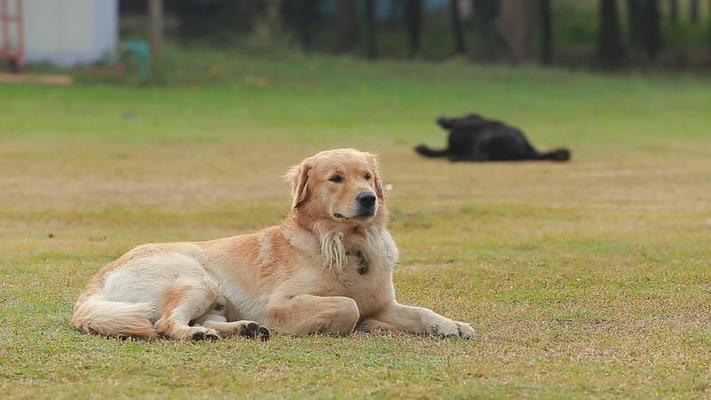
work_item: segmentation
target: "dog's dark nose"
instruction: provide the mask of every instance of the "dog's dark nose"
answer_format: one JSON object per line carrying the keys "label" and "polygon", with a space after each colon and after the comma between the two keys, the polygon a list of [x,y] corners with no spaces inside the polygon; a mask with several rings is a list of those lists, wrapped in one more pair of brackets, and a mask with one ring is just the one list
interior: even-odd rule
{"label": "dog's dark nose", "polygon": [[375,204],[376,198],[375,194],[371,192],[360,192],[356,197],[356,199],[361,206],[372,206]]}

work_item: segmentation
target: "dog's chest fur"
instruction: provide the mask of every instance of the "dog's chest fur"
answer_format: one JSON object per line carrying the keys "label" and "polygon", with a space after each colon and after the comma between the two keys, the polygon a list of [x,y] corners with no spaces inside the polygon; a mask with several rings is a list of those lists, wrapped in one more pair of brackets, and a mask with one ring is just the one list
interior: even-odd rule
{"label": "dog's chest fur", "polygon": [[390,302],[394,298],[392,278],[392,272],[398,258],[398,250],[389,232],[383,227],[371,228],[359,235],[332,235],[324,238],[310,232],[302,231],[291,232],[287,236],[290,243],[310,255],[310,273],[304,274],[310,278],[311,282],[303,282],[297,286],[302,288],[306,285],[310,294],[325,296],[344,296],[353,298],[358,304],[360,313],[365,316],[376,311],[383,304]]}
{"label": "dog's chest fur", "polygon": [[355,257],[357,272],[361,275],[365,275],[368,271],[369,265],[369,261],[361,250],[355,249],[357,250],[346,250],[346,257]]}
{"label": "dog's chest fur", "polygon": [[223,240],[205,245],[212,256],[208,262],[215,274],[223,295],[229,300],[230,318],[261,319],[266,304],[273,298],[290,297],[305,294],[320,296],[346,296],[355,300],[363,317],[370,315],[394,300],[392,273],[398,258],[398,250],[388,231],[383,227],[372,228],[363,234],[355,235],[337,235],[330,238],[328,250],[324,255],[323,237],[315,233],[293,225],[268,228],[257,234]]}
{"label": "dog's chest fur", "polygon": [[346,239],[345,248],[345,254],[347,261],[340,271],[331,270],[329,275],[332,280],[329,290],[325,295],[344,296],[353,298],[358,304],[362,316],[367,316],[378,310],[381,306],[393,300],[394,294],[392,279],[393,269],[397,261],[398,253],[397,248],[386,228],[367,232],[367,236],[363,238]]}

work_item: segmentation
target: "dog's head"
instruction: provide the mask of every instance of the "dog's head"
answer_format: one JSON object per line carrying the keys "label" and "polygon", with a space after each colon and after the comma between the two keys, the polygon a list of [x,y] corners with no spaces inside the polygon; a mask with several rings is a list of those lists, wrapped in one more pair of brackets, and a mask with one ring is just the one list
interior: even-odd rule
{"label": "dog's head", "polygon": [[488,121],[480,115],[472,113],[461,117],[456,117],[452,118],[446,117],[441,117],[437,118],[436,123],[446,130],[458,129],[474,126]]}
{"label": "dog's head", "polygon": [[335,149],[321,152],[306,159],[289,170],[286,176],[291,184],[293,199],[293,209],[301,215],[313,220],[326,221],[353,226],[370,224],[384,216],[384,197],[376,159],[373,154],[350,149]]}

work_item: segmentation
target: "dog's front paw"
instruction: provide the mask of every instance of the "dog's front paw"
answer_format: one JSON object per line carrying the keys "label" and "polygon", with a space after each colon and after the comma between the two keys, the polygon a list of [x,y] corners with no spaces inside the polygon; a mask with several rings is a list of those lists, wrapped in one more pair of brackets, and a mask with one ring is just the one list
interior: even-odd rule
{"label": "dog's front paw", "polygon": [[467,339],[471,338],[475,335],[475,331],[469,324],[461,322],[445,319],[445,318],[433,321],[426,325],[424,333],[430,336],[449,337],[459,337]]}

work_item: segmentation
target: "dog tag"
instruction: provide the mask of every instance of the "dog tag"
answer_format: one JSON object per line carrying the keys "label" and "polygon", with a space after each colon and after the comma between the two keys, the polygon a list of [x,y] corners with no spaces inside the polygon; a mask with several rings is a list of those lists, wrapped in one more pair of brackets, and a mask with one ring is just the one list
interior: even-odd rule
{"label": "dog tag", "polygon": [[355,251],[349,251],[345,254],[355,256],[357,259],[357,270],[360,275],[363,275],[367,273],[368,269],[368,264],[367,260],[361,251],[357,250]]}

